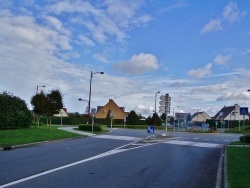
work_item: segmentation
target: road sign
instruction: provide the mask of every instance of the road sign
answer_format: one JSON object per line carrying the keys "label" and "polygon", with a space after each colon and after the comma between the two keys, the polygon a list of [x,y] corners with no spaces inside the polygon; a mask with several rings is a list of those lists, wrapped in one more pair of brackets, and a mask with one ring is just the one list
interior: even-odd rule
{"label": "road sign", "polygon": [[207,124],[206,123],[202,123],[202,128],[207,128]]}
{"label": "road sign", "polygon": [[164,95],[161,95],[160,97],[161,101],[159,102],[160,106],[159,109],[161,113],[170,113],[171,99],[171,98],[168,93]]}
{"label": "road sign", "polygon": [[216,119],[215,124],[218,125],[218,121]]}
{"label": "road sign", "polygon": [[240,115],[248,115],[248,107],[240,107]]}
{"label": "road sign", "polygon": [[148,126],[147,133],[154,133],[154,126]]}

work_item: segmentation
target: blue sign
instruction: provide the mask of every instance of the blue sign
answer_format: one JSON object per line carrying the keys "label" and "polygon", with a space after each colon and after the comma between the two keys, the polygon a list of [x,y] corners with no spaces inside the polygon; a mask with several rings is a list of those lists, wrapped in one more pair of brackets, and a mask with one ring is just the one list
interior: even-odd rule
{"label": "blue sign", "polygon": [[148,126],[147,132],[150,133],[154,133],[154,126]]}
{"label": "blue sign", "polygon": [[218,121],[216,119],[215,124],[218,125]]}
{"label": "blue sign", "polygon": [[248,115],[248,107],[240,107],[240,115]]}

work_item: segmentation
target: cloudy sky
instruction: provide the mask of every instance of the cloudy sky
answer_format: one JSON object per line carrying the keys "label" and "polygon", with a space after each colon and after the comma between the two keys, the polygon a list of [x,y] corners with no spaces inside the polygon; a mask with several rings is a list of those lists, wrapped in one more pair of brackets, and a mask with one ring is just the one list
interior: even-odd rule
{"label": "cloudy sky", "polygon": [[152,0],[47,0],[40,1],[30,0],[0,0],[0,91],[8,91],[25,100],[30,107],[30,99],[36,92],[37,85],[46,87],[42,88],[45,92],[58,87],[64,95],[64,104],[69,112],[84,112],[87,105],[85,101],[79,102],[78,97],[88,101],[90,77],[91,72],[97,72],[104,71],[104,74],[93,74],[91,106],[93,109],[98,105],[105,105],[111,97],[120,106],[124,106],[127,112],[139,106],[154,108],[156,91],[161,91],[157,96],[157,109],[159,109],[159,96],[169,93],[172,99],[171,110],[186,112],[204,111],[213,116],[225,105],[230,106],[236,103],[242,106],[250,107],[250,83],[250,1],[206,0],[170,0],[166,1]]}

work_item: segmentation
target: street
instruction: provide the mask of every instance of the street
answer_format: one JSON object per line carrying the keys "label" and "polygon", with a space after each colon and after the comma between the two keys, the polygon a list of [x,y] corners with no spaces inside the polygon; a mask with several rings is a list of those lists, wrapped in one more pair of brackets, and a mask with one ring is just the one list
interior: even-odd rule
{"label": "street", "polygon": [[[216,187],[217,174],[220,157],[226,145],[230,142],[238,139],[239,135],[231,134],[203,134],[179,132],[169,132],[170,136],[168,139],[162,140],[155,142],[143,142],[141,141],[149,135],[143,130],[113,129],[111,133],[91,137],[61,141],[43,144],[7,151],[0,152],[0,187],[75,187],[180,187]],[[165,131],[156,131],[155,134],[159,135]]]}

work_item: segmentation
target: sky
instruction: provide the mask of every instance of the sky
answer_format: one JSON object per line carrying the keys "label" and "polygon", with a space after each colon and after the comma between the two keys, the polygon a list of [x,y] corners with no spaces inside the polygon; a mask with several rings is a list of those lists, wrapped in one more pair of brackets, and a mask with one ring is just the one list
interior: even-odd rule
{"label": "sky", "polygon": [[[92,77],[91,108],[104,105],[112,98],[118,106],[125,107],[125,111],[135,110],[139,112],[145,108],[153,112],[156,100],[156,111],[159,111],[160,96],[168,93],[171,98],[171,112],[185,112],[193,114],[197,111],[204,111],[212,117],[224,106],[230,106],[237,104],[243,107],[250,107],[250,83],[250,1],[244,0],[198,0],[97,0],[45,0],[41,1],[29,0],[0,0],[0,92],[7,91],[24,100],[31,110],[30,98],[36,94],[37,86],[46,86],[37,88],[39,93],[43,89],[45,93],[59,88],[63,95],[63,102],[68,111],[83,113],[88,105],[86,101],[78,101],[78,97],[89,101],[90,78],[92,70]],[[104,75],[97,73],[103,71]]]}

